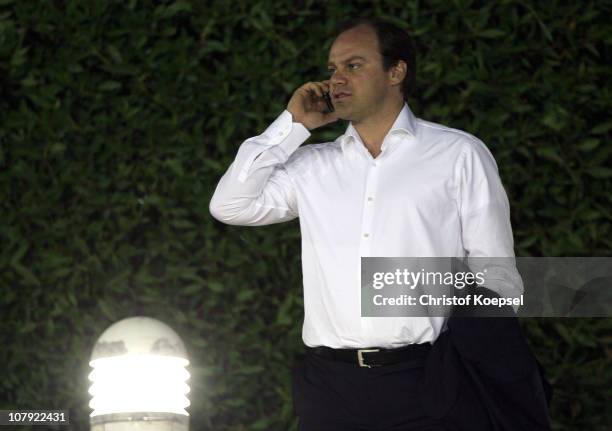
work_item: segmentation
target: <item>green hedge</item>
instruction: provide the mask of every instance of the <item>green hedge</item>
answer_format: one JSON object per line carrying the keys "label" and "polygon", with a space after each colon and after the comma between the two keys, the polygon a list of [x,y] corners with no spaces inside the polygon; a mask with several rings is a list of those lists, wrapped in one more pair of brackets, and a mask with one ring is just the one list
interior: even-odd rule
{"label": "green hedge", "polygon": [[[193,430],[275,430],[295,427],[292,410],[289,366],[301,349],[302,310],[299,229],[297,222],[258,228],[229,227],[212,220],[207,208],[215,186],[243,140],[261,132],[284,108],[293,90],[305,81],[324,78],[330,30],[340,19],[359,13],[386,17],[413,30],[418,46],[418,87],[410,103],[417,116],[469,131],[482,139],[495,155],[510,199],[517,255],[608,256],[612,245],[611,47],[610,2],[504,1],[495,2],[447,1],[327,2],[303,1],[34,1],[0,0],[0,234],[0,408],[71,409],[73,430],[88,429],[88,358],[96,338],[113,322],[132,315],[149,315],[170,324],[185,339],[192,361],[191,425]],[[607,430],[605,402],[612,398],[610,319],[530,319],[522,321],[535,351],[556,387],[553,411],[555,430]],[[316,132],[311,142],[336,137],[347,125],[339,123]]]}

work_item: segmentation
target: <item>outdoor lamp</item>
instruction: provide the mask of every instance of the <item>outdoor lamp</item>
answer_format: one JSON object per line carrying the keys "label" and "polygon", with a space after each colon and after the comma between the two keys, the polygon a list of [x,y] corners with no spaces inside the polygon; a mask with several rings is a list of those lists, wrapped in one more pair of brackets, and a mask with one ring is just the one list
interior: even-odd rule
{"label": "outdoor lamp", "polygon": [[89,405],[93,410],[90,416],[90,431],[189,431],[189,416],[185,408],[191,404],[186,396],[189,392],[188,380],[189,374],[185,368],[189,363],[184,345],[179,336],[169,326],[155,319],[139,316],[124,319],[110,326],[100,337],[94,346],[89,365],[94,369],[88,376],[92,383],[89,392],[92,397]]}

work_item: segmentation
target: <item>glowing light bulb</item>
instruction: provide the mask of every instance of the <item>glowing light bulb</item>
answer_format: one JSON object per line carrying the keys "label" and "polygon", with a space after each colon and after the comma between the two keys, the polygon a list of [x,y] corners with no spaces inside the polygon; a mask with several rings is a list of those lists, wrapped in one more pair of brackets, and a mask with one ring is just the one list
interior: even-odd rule
{"label": "glowing light bulb", "polygon": [[179,336],[169,327],[163,323],[147,317],[132,317],[116,323],[107,329],[101,336],[95,346],[89,363],[93,370],[88,377],[92,384],[89,391],[92,397],[89,405],[93,410],[90,416],[91,431],[135,431],[139,430],[162,431],[188,431],[188,414],[185,409],[190,405],[187,395],[190,390],[188,384],[189,374],[185,367],[189,364],[184,346]]}

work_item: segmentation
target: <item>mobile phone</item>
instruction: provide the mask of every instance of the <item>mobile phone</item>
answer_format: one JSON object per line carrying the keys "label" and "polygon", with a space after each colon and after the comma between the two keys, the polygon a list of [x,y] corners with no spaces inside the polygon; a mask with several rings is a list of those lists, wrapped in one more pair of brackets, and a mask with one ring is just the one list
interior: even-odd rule
{"label": "mobile phone", "polygon": [[328,92],[324,92],[323,95],[325,102],[327,106],[327,110],[326,113],[332,112],[334,111],[334,107],[331,101],[331,98]]}

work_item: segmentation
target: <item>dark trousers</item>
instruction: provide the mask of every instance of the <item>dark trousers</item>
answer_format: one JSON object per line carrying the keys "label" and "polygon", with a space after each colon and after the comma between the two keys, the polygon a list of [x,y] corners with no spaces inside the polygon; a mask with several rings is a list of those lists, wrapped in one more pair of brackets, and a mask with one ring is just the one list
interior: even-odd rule
{"label": "dark trousers", "polygon": [[307,353],[306,357],[295,365],[293,372],[293,395],[295,412],[299,418],[298,431],[449,431],[440,421],[427,416],[421,404],[419,382],[423,375],[422,361],[402,362],[381,367],[365,368],[352,364],[322,358],[311,353]]}

